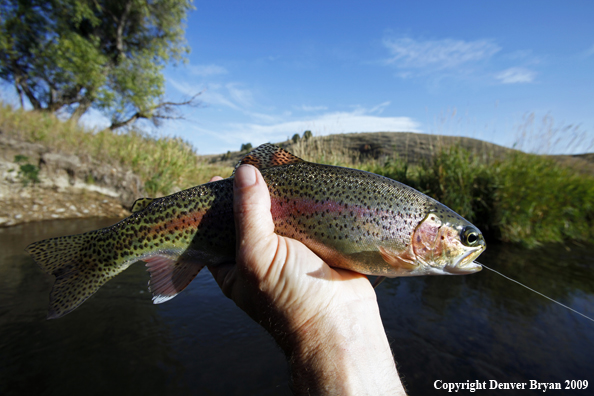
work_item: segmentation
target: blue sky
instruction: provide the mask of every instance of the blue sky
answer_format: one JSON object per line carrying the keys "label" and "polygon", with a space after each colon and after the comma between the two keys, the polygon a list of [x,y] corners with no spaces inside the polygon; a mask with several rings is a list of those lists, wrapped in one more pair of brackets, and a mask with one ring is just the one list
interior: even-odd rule
{"label": "blue sky", "polygon": [[195,0],[196,9],[188,17],[186,38],[192,50],[185,65],[166,68],[167,99],[180,100],[201,91],[202,107],[185,110],[186,121],[168,122],[160,132],[180,136],[192,143],[200,154],[220,153],[238,149],[242,143],[277,142],[309,128],[316,135],[351,132],[404,131],[470,136],[509,146],[518,140],[518,128],[526,114],[534,113],[537,131],[545,115],[552,117],[556,127],[578,125],[591,139],[594,128],[594,1],[420,1],[408,2],[386,1],[209,1]]}

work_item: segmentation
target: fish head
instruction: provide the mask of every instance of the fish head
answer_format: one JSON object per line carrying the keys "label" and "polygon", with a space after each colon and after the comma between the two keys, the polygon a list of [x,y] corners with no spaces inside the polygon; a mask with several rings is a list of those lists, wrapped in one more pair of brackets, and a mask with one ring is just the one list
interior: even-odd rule
{"label": "fish head", "polygon": [[429,213],[414,231],[411,243],[412,255],[417,263],[415,271],[420,275],[429,274],[441,275],[448,274],[468,274],[480,271],[483,267],[474,261],[486,248],[484,237],[479,229],[458,215],[448,209],[447,211],[442,210]]}

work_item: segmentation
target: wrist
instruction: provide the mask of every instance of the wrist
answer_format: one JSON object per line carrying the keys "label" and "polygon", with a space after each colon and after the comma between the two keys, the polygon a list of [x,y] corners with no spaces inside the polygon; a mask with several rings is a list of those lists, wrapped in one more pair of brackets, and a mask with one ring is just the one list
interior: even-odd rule
{"label": "wrist", "polygon": [[320,394],[372,394],[376,395],[387,394],[404,394],[395,366],[392,353],[383,326],[376,300],[357,301],[337,307],[333,307],[302,325],[297,331],[293,332],[292,342],[286,344],[290,347],[284,350],[288,357],[297,394],[312,392]]}

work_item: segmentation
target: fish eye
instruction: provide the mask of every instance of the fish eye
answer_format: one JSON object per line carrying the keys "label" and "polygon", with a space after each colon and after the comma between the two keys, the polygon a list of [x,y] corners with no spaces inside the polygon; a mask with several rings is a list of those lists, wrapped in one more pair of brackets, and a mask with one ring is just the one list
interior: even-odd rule
{"label": "fish eye", "polygon": [[461,240],[464,245],[471,247],[478,245],[480,238],[480,234],[479,230],[472,226],[467,226],[462,230],[461,235]]}

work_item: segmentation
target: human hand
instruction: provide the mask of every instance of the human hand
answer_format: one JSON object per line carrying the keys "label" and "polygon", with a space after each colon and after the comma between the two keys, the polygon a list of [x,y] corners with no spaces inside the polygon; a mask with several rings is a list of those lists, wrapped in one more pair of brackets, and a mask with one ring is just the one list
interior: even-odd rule
{"label": "human hand", "polygon": [[234,210],[237,239],[236,263],[216,266],[209,268],[223,292],[271,334],[284,351],[291,365],[296,392],[312,391],[322,393],[394,394],[402,389],[380,317],[374,290],[365,276],[351,271],[331,268],[301,242],[275,234],[269,193],[264,180],[258,169],[244,164],[237,169],[234,180]]}

